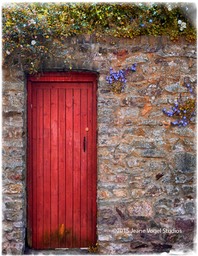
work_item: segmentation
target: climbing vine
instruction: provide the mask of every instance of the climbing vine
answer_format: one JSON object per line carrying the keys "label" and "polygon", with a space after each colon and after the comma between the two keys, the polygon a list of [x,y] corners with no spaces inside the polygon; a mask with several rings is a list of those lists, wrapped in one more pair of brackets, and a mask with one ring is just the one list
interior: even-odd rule
{"label": "climbing vine", "polygon": [[[81,34],[94,34],[98,40],[105,35],[114,37],[131,38],[141,35],[168,35],[171,40],[177,40],[179,36],[183,36],[189,41],[196,41],[196,31],[184,14],[181,8],[177,6],[172,6],[157,4],[130,4],[126,3],[118,4],[92,4],[88,3],[80,4],[62,3],[58,4],[52,3],[17,3],[13,4],[4,5],[2,10],[3,12],[2,18],[3,22],[3,49],[4,65],[20,64],[23,69],[31,73],[35,73],[41,68],[41,64],[45,58],[53,54],[57,46],[61,46],[65,38]],[[68,55],[66,61],[68,63]]]}

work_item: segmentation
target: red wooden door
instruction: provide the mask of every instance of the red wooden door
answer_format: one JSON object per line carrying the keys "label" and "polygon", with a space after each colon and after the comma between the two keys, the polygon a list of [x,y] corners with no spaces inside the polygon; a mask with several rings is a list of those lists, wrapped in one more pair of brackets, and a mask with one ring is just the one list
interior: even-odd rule
{"label": "red wooden door", "polygon": [[96,160],[96,75],[91,73],[80,73],[76,72],[64,73],[46,73],[40,76],[30,76],[28,79],[28,174],[27,178],[28,188],[28,240],[29,246],[35,249],[60,248],[76,248],[87,247],[96,243],[96,169],[97,171]]}

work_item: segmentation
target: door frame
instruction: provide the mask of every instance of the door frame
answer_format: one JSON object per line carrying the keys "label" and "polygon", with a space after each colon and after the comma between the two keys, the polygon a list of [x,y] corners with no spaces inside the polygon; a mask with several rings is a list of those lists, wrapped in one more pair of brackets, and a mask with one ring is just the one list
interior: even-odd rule
{"label": "door frame", "polygon": [[30,127],[31,121],[29,117],[29,113],[31,112],[31,104],[30,104],[32,96],[31,93],[31,89],[32,83],[49,82],[72,82],[76,83],[81,82],[88,83],[92,82],[93,94],[93,105],[95,106],[93,110],[93,114],[95,117],[95,121],[93,124],[93,129],[96,133],[95,140],[96,138],[96,146],[93,153],[95,159],[96,167],[96,183],[94,188],[96,201],[96,215],[95,213],[96,219],[96,225],[95,227],[96,243],[98,238],[97,233],[97,208],[98,210],[97,203],[97,174],[98,170],[97,157],[98,137],[97,120],[97,88],[98,76],[98,72],[82,71],[55,71],[49,72],[39,73],[35,75],[28,75],[27,78],[27,135],[27,155],[26,160],[27,166],[26,189],[27,187],[26,198],[27,203],[26,212],[26,218],[27,222],[26,227],[26,246],[31,247],[32,241],[32,236],[31,231],[29,231],[30,224],[30,220],[28,212],[30,207],[28,203],[29,201],[29,183],[28,177],[30,176],[29,171],[30,167],[29,166],[31,162],[30,158],[31,158],[29,143],[29,133],[28,128]]}

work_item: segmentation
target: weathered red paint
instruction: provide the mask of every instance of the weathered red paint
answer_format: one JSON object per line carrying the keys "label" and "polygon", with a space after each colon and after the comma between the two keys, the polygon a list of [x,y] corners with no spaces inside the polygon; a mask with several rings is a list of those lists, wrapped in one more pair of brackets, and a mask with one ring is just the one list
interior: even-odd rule
{"label": "weathered red paint", "polygon": [[96,243],[96,174],[97,170],[96,151],[96,74],[91,73],[69,72],[50,72],[37,76],[28,76],[28,174],[27,178],[28,188],[28,240],[29,246],[36,249],[59,248],[74,248],[87,247]]}

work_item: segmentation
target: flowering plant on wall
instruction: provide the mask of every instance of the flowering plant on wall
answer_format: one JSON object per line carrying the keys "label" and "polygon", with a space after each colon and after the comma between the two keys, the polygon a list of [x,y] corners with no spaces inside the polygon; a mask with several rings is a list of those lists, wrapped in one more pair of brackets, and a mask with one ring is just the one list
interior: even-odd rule
{"label": "flowering plant on wall", "polygon": [[195,95],[193,88],[189,81],[184,81],[184,85],[187,89],[190,94],[190,97],[185,97],[185,98],[180,94],[177,100],[174,104],[170,110],[166,110],[166,108],[163,109],[163,113],[169,117],[173,117],[177,119],[176,120],[171,122],[171,125],[181,127],[183,126],[184,127],[194,120],[196,108],[196,104]]}
{"label": "flowering plant on wall", "polygon": [[121,69],[118,71],[114,71],[112,67],[110,69],[109,76],[106,77],[106,81],[111,85],[111,90],[116,93],[119,93],[124,92],[124,88],[125,90],[127,80],[126,77],[130,72],[136,72],[136,68],[137,64],[135,62],[132,66],[125,69]]}
{"label": "flowering plant on wall", "polygon": [[[189,14],[193,6],[187,3],[183,6],[174,3],[168,4],[144,3],[110,3],[52,3],[38,3],[19,3],[5,4],[2,9],[2,32],[3,54],[4,66],[19,65],[21,68],[29,73],[35,73],[42,69],[42,64],[48,57],[53,55],[58,47],[61,46],[66,38],[82,34],[93,34],[99,40],[106,36],[121,38],[132,38],[143,35],[152,35],[157,36],[164,35],[169,36],[171,40],[177,40],[179,36],[183,36],[189,41],[196,41],[196,30],[189,18]],[[65,55],[66,64],[70,60],[71,56]]]}

